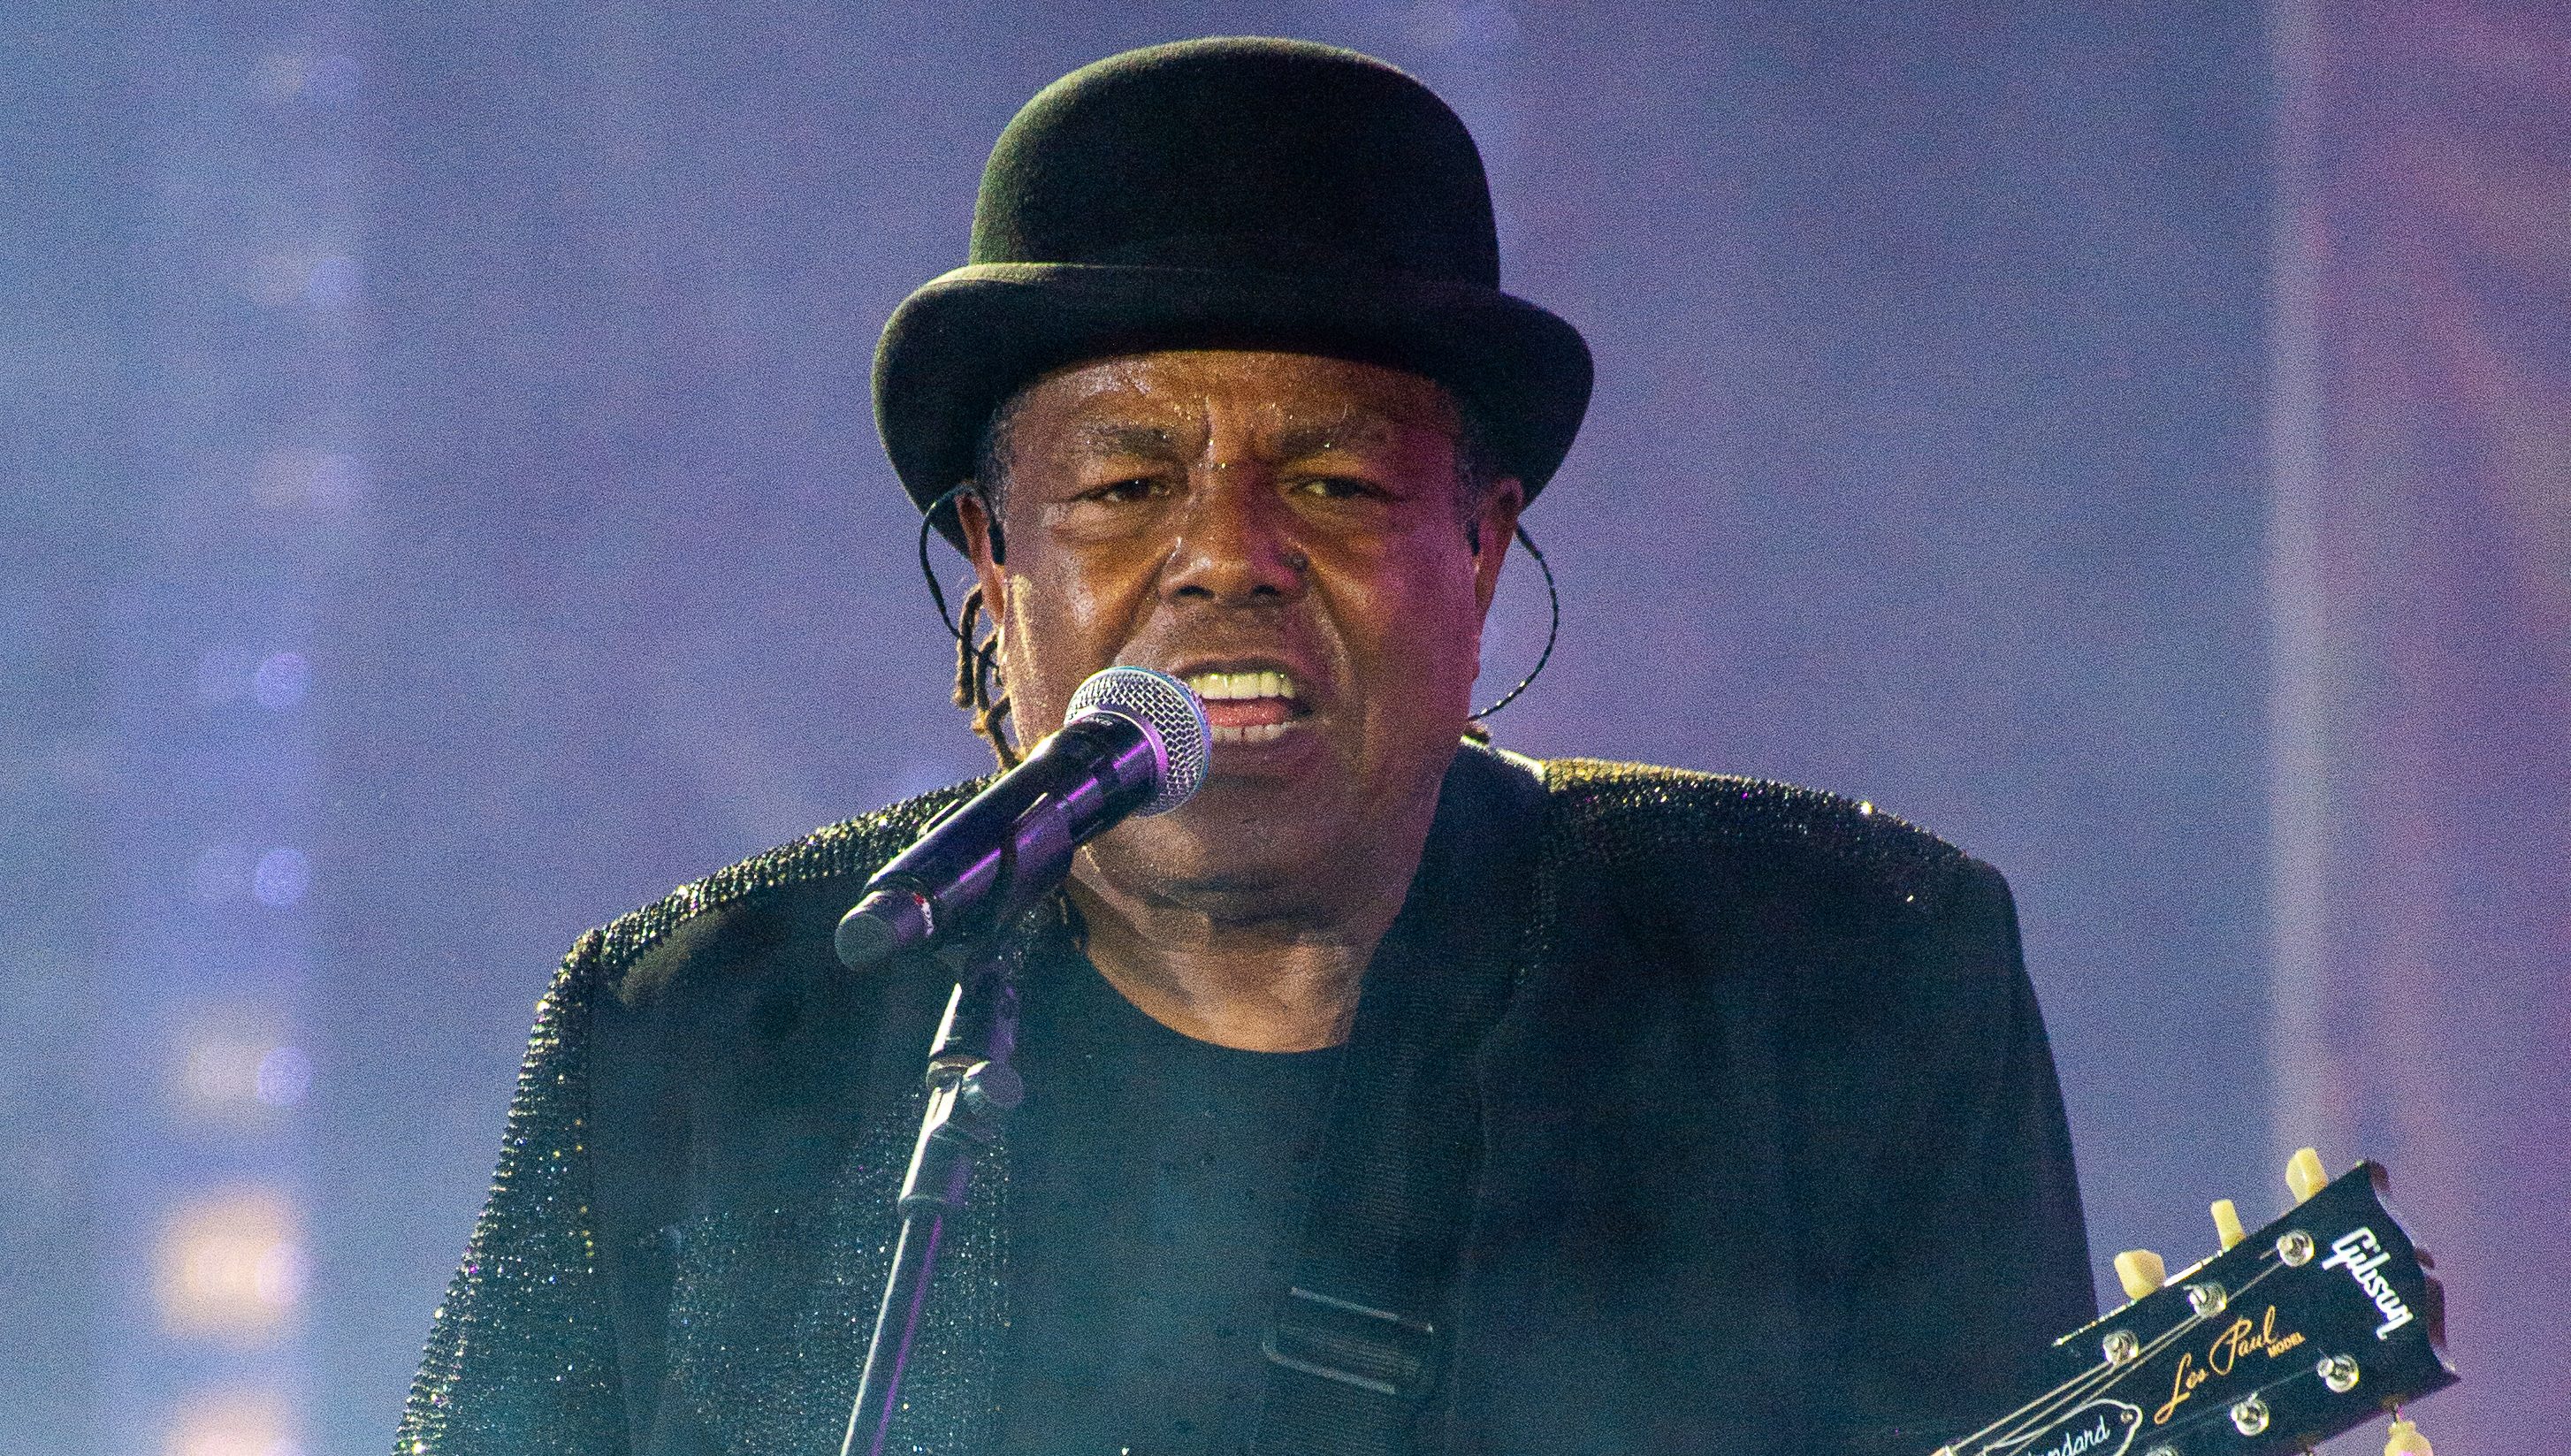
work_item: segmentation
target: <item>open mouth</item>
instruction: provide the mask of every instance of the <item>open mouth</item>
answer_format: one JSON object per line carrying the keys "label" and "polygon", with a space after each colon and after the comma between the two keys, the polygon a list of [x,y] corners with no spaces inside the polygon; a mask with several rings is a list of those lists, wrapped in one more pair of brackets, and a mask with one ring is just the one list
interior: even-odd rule
{"label": "open mouth", "polygon": [[1272,741],[1284,735],[1306,711],[1299,702],[1291,676],[1275,670],[1248,670],[1239,672],[1211,671],[1190,674],[1184,681],[1204,702],[1214,743],[1256,743]]}

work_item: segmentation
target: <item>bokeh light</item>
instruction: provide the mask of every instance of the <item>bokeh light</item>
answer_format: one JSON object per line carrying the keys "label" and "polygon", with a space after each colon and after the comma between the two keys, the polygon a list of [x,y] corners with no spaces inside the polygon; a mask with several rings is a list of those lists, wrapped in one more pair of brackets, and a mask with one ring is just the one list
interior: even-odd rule
{"label": "bokeh light", "polygon": [[309,1058],[299,1049],[288,1045],[270,1048],[258,1061],[256,1070],[256,1098],[269,1107],[288,1108],[299,1106],[308,1095],[312,1081],[312,1070]]}
{"label": "bokeh light", "polygon": [[201,1393],[174,1414],[163,1450],[166,1456],[302,1456],[304,1446],[294,1437],[286,1403],[271,1394],[234,1391]]}
{"label": "bokeh light", "polygon": [[304,852],[290,846],[280,846],[269,850],[260,856],[252,874],[252,893],[262,904],[276,908],[288,908],[301,901],[310,885],[311,865]]}
{"label": "bokeh light", "polygon": [[357,289],[358,271],[355,261],[346,255],[333,253],[315,259],[307,271],[302,292],[303,301],[312,306],[326,308],[343,306],[352,300]]}
{"label": "bokeh light", "polygon": [[283,711],[299,705],[303,700],[310,682],[310,667],[301,653],[280,652],[270,655],[259,663],[252,679],[253,696],[261,707],[273,711]]}
{"label": "bokeh light", "polygon": [[299,1107],[310,1094],[314,1072],[307,1052],[273,1034],[233,1029],[201,1029],[183,1038],[175,1066],[173,1097],[180,1110],[196,1120],[254,1125],[263,1121],[269,1112]]}
{"label": "bokeh light", "polygon": [[357,59],[344,54],[328,54],[315,59],[304,74],[304,93],[316,101],[333,103],[346,101],[355,95],[363,78],[363,69]]}
{"label": "bokeh light", "polygon": [[180,1205],[163,1232],[157,1259],[157,1290],[164,1323],[173,1333],[237,1343],[262,1343],[282,1333],[305,1292],[305,1259],[293,1203],[275,1190],[251,1187],[217,1191]]}
{"label": "bokeh light", "polygon": [[179,1101],[187,1110],[208,1113],[236,1112],[257,1100],[259,1062],[268,1047],[261,1041],[210,1035],[189,1040],[180,1063],[178,1082]]}
{"label": "bokeh light", "polygon": [[358,279],[357,265],[350,256],[330,248],[281,246],[263,250],[248,261],[243,286],[254,300],[273,308],[299,304],[319,308],[335,308],[353,299]]}
{"label": "bokeh light", "polygon": [[354,96],[362,78],[362,68],[354,58],[342,53],[313,54],[302,51],[279,51],[260,56],[252,74],[257,88],[274,103],[302,100],[323,104],[337,104]]}
{"label": "bokeh light", "polygon": [[363,488],[363,468],[356,457],[346,452],[312,447],[296,447],[270,450],[259,457],[253,470],[252,483],[253,496],[260,506],[279,509],[340,510],[353,503]]}

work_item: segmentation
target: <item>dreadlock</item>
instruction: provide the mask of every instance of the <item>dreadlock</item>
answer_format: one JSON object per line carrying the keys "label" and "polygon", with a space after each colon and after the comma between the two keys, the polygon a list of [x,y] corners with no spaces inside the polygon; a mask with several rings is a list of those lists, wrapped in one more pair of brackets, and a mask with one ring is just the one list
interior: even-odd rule
{"label": "dreadlock", "polygon": [[[996,692],[993,678],[1000,647],[1000,624],[985,613],[982,587],[978,582],[966,590],[960,605],[960,619],[957,635],[957,672],[952,701],[969,714],[973,730],[989,742],[1003,769],[1016,767],[1020,759],[1003,727],[1012,709],[1006,694]],[[991,630],[976,642],[976,627],[986,620]]]}

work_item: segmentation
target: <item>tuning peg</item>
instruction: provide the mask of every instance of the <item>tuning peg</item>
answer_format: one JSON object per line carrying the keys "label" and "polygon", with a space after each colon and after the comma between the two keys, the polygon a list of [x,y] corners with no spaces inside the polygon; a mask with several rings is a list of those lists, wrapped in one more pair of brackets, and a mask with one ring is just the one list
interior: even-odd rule
{"label": "tuning peg", "polygon": [[2122,1251],[2114,1257],[2114,1265],[2122,1285],[2129,1299],[2140,1299],[2162,1287],[2166,1274],[2165,1262],[2157,1253],[2147,1249]]}
{"label": "tuning peg", "polygon": [[2229,1200],[2217,1200],[2211,1206],[2211,1213],[2218,1231],[2221,1249],[2228,1250],[2242,1242],[2247,1235],[2234,1203]]}
{"label": "tuning peg", "polygon": [[2329,1178],[2315,1149],[2308,1147],[2295,1152],[2286,1169],[2286,1182],[2298,1203],[2307,1201],[2326,1186]]}
{"label": "tuning peg", "polygon": [[2418,1430],[2414,1422],[2406,1419],[2396,1419],[2390,1424],[2384,1448],[2385,1456],[2433,1456],[2431,1445]]}

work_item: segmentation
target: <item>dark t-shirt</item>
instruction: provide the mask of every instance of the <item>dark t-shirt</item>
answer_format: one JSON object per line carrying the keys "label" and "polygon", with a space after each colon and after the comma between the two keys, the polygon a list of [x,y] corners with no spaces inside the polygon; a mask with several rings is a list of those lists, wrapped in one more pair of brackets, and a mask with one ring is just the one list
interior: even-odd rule
{"label": "dark t-shirt", "polygon": [[1058,943],[1025,965],[1018,1066],[1027,1084],[1027,1101],[1008,1119],[1011,1329],[1002,1344],[1000,1452],[1013,1456],[1231,1456],[1246,1451],[1257,1426],[1267,1371],[1260,1349],[1276,1298],[1286,1285],[1339,1051],[1270,1054],[1223,1048],[1178,1034],[1135,1009],[1071,946]]}

